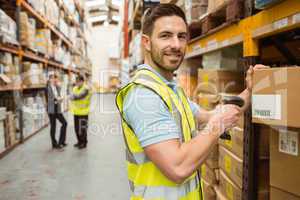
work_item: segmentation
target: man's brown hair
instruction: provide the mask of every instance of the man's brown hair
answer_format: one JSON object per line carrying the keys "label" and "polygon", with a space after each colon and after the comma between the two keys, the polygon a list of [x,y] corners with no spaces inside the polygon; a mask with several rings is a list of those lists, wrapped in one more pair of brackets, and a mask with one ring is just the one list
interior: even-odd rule
{"label": "man's brown hair", "polygon": [[144,14],[142,21],[142,33],[146,35],[151,36],[152,32],[153,32],[154,26],[155,21],[162,17],[171,16],[177,16],[183,19],[186,25],[187,23],[186,18],[184,13],[181,8],[174,4],[164,3],[166,4],[160,4],[152,8],[147,9]]}

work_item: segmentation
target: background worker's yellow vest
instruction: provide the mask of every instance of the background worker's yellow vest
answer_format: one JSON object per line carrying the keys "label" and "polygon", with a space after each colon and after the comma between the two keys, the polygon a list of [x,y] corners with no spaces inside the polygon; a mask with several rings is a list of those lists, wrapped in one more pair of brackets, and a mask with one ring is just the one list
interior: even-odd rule
{"label": "background worker's yellow vest", "polygon": [[123,132],[126,146],[127,165],[128,177],[132,193],[130,200],[203,200],[199,174],[195,173],[185,180],[184,184],[177,184],[168,179],[155,165],[155,164],[148,159],[143,150],[136,135],[128,123],[125,121],[123,113],[123,102],[129,91],[139,85],[150,89],[159,95],[167,106],[170,112],[181,129],[181,142],[188,142],[192,137],[192,132],[196,131],[196,126],[192,112],[187,99],[182,89],[179,89],[177,95],[155,74],[149,70],[143,69],[138,71],[132,81],[118,92],[116,100],[117,106],[121,115]]}
{"label": "background worker's yellow vest", "polygon": [[[90,104],[91,94],[90,89],[88,94],[85,98],[78,100],[72,100],[71,103],[71,111],[74,115],[83,116],[88,115],[90,110]],[[88,89],[87,85],[84,84],[83,86],[79,88],[76,85],[73,89],[73,94],[77,95],[79,94],[86,89]]]}

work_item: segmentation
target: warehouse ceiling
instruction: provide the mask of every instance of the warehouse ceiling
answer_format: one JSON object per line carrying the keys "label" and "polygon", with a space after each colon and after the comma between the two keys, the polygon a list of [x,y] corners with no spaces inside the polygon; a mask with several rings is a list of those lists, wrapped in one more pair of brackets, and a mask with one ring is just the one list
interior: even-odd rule
{"label": "warehouse ceiling", "polygon": [[121,3],[121,0],[86,0],[86,7],[88,14],[88,20],[92,25],[93,26],[103,25],[105,26],[111,24],[116,25],[118,24],[120,19],[119,12],[120,7]]}

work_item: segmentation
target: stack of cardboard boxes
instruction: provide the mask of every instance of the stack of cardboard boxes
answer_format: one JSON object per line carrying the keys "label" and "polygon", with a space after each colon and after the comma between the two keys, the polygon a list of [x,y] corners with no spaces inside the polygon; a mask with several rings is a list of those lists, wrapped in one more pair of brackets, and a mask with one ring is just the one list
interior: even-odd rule
{"label": "stack of cardboard boxes", "polygon": [[208,0],[189,0],[185,2],[185,10],[186,16],[188,23],[190,23],[194,21],[199,20],[200,17],[206,14],[207,10],[208,2]]}
{"label": "stack of cardboard boxes", "polygon": [[192,100],[196,99],[196,94],[195,92],[197,88],[197,69],[196,69],[192,67],[183,67],[178,71],[177,76],[177,80],[179,84],[182,88],[187,96],[188,97]]}
{"label": "stack of cardboard boxes", "polygon": [[32,96],[32,95],[24,97],[24,103],[22,108],[23,114],[23,131],[24,137],[28,137],[29,136],[36,131],[46,124],[48,119],[46,109],[45,95],[43,92],[39,92],[36,96]]}
{"label": "stack of cardboard boxes", "polygon": [[242,91],[244,87],[243,83],[244,79],[242,73],[238,72],[221,70],[199,69],[198,72],[198,83],[197,87],[198,101],[199,105],[203,108],[209,110],[213,109],[219,102],[223,93],[228,94],[236,94]]}
{"label": "stack of cardboard boxes", "polygon": [[207,12],[210,13],[215,11],[219,8],[225,5],[228,0],[208,0],[208,5]]}
{"label": "stack of cardboard boxes", "polygon": [[0,8],[0,41],[3,42],[7,43],[5,42],[16,44],[18,44],[17,39],[17,27],[15,21],[10,17],[2,10]]}
{"label": "stack of cardboard boxes", "polygon": [[46,83],[46,78],[43,69],[43,65],[42,63],[38,63],[24,62],[23,64],[23,68],[24,72],[22,75],[23,81],[23,85],[28,87],[35,86],[44,86]]}
{"label": "stack of cardboard boxes", "polygon": [[17,134],[17,129],[16,122],[17,124],[16,116],[13,112],[9,111],[7,111],[6,107],[0,107],[0,153],[4,151],[11,146],[15,145],[18,141]]}
{"label": "stack of cardboard boxes", "polygon": [[41,29],[37,29],[36,32],[35,40],[35,44],[37,51],[46,55],[49,55],[51,58],[53,54],[52,48],[53,49],[52,45],[51,36],[51,31],[49,29],[45,28]]}
{"label": "stack of cardboard boxes", "polygon": [[47,18],[50,22],[56,26],[58,26],[59,22],[59,8],[57,2],[54,0],[45,0],[44,7],[45,5],[45,16],[47,16]]}
{"label": "stack of cardboard boxes", "polygon": [[35,43],[36,27],[36,23],[35,19],[31,18],[29,18],[27,13],[25,12],[21,12],[20,15],[20,41],[21,45],[22,45],[33,50],[34,48],[35,50]]}
{"label": "stack of cardboard boxes", "polygon": [[5,52],[0,52],[0,86],[5,87],[15,87],[20,86],[20,77],[18,71],[19,73],[19,60],[17,56],[13,56],[11,53]]}
{"label": "stack of cardboard boxes", "polygon": [[0,107],[0,153],[4,151],[6,146],[5,143],[6,145],[5,140],[5,130],[4,126],[6,117],[5,114],[6,116],[6,108],[4,107]]}
{"label": "stack of cardboard boxes", "polygon": [[[224,147],[223,143],[227,143],[231,146],[236,143],[242,146],[243,140],[239,141],[241,137],[243,139],[242,132],[243,127],[237,127],[230,131],[232,136],[233,141],[220,141],[220,145],[216,145],[215,147],[201,168],[201,177],[203,182],[203,186],[204,196],[206,200],[215,200],[217,197],[216,187],[221,183],[227,183],[224,178],[224,174],[221,169],[226,167],[227,171],[231,172],[231,169],[235,171],[231,173],[237,172],[240,175],[235,177],[237,181],[242,174],[242,159],[237,158],[237,156],[232,155],[232,153],[226,149]],[[240,72],[226,71],[219,69],[220,70],[198,69],[198,84],[197,88],[198,98],[198,102],[201,107],[207,110],[211,110],[215,108],[215,106],[219,104],[221,100],[223,95],[230,95],[240,93],[243,89],[243,76]],[[241,154],[244,152],[240,149],[242,148],[234,148]],[[242,119],[238,126],[243,126],[243,119]],[[224,162],[224,157],[226,160],[226,164]],[[241,183],[241,179],[239,182]]]}
{"label": "stack of cardboard boxes", "polygon": [[284,67],[261,70],[255,73],[254,74],[254,84],[252,100],[252,104],[253,122],[268,125],[271,133],[270,136],[270,194],[271,200],[300,200],[300,178],[299,174],[300,164],[300,149],[299,145],[300,141],[300,120],[300,106],[297,104],[300,102],[300,98],[298,85],[300,78],[300,68],[295,66],[293,67]]}

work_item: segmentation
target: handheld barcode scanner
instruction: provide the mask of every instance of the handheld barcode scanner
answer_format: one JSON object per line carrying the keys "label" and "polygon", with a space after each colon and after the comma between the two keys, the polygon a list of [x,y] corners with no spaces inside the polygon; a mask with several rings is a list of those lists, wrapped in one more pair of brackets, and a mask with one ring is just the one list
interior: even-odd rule
{"label": "handheld barcode scanner", "polygon": [[[225,96],[224,98],[223,96],[222,102],[224,105],[227,104],[231,104],[236,105],[240,107],[242,107],[244,104],[244,100],[241,98],[237,96]],[[229,133],[225,132],[220,136],[220,139],[227,140],[231,140],[231,135]]]}

